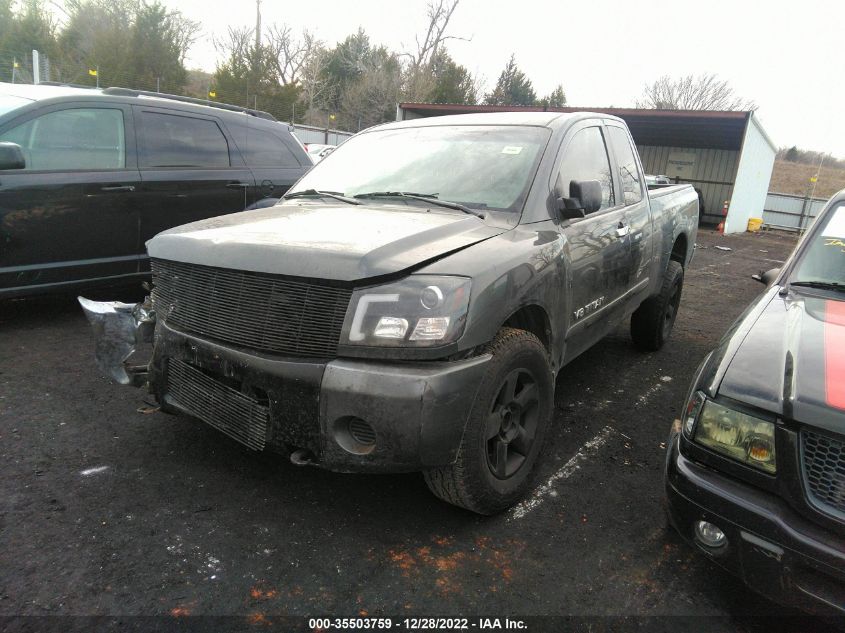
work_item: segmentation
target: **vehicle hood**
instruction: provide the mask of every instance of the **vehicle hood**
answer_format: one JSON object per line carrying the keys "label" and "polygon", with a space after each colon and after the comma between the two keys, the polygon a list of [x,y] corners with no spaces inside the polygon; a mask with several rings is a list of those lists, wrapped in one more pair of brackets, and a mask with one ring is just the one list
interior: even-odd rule
{"label": "vehicle hood", "polygon": [[404,205],[329,205],[286,203],[274,207],[238,213],[196,222],[162,232],[147,242],[148,253],[152,258],[266,273],[348,281],[396,273],[497,235],[508,229],[488,225],[476,216]]}
{"label": "vehicle hood", "polygon": [[779,293],[780,288],[776,286],[767,292],[723,341],[723,349],[732,351],[723,355],[723,376],[718,388],[719,394],[771,412],[777,415],[840,433],[845,432],[845,301],[808,293],[792,291],[785,295]]}

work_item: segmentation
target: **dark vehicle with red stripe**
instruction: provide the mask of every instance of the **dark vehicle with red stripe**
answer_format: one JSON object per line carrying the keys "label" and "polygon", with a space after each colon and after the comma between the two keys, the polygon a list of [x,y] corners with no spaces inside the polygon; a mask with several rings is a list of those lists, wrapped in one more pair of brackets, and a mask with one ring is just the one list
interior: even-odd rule
{"label": "dark vehicle with red stripe", "polygon": [[746,310],[702,364],[690,389],[683,419],[675,422],[667,454],[666,483],[670,520],[682,536],[723,567],[743,578],[751,588],[780,602],[824,614],[845,615],[845,189],[834,196],[783,267],[757,277],[770,287]]}

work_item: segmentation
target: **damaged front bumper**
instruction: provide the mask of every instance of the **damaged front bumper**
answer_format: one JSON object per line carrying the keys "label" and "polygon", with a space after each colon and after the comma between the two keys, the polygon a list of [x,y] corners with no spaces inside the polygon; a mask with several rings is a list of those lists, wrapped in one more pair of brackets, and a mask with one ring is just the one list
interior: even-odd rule
{"label": "damaged front bumper", "polygon": [[141,387],[147,382],[148,368],[146,364],[127,364],[128,360],[140,345],[152,343],[155,325],[155,315],[148,298],[144,303],[130,304],[115,301],[107,302],[98,302],[81,297],[77,298],[94,331],[96,341],[95,356],[97,365],[104,374],[121,384]]}
{"label": "damaged front bumper", "polygon": [[[491,357],[489,353],[458,361],[397,362],[344,359],[322,360],[284,358],[220,344],[174,328],[163,320],[159,320],[147,304],[100,303],[79,299],[97,335],[97,363],[102,370],[121,384],[140,386],[146,383],[164,411],[192,415],[254,450],[270,450],[297,455],[296,463],[308,463],[338,472],[412,472],[450,464],[455,461],[474,397]],[[154,340],[152,359],[144,367],[126,363],[140,343]]]}

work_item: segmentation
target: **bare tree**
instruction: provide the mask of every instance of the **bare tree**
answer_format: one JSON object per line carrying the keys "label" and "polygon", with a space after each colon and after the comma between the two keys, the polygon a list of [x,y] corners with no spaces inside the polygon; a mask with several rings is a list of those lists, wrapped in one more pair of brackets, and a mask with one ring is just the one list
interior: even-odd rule
{"label": "bare tree", "polygon": [[428,0],[426,10],[428,24],[424,35],[421,40],[419,34],[415,37],[417,51],[406,55],[410,58],[407,70],[407,97],[413,99],[422,99],[429,92],[433,83],[432,72],[432,66],[443,44],[449,40],[460,40],[467,41],[468,38],[446,34],[449,23],[458,5],[461,0]]}
{"label": "bare tree", "polygon": [[413,69],[418,69],[431,63],[442,43],[450,39],[467,39],[455,36],[446,36],[446,30],[450,20],[460,0],[429,0],[427,4],[427,16],[429,21],[425,36],[421,42],[419,36],[416,36],[417,52],[411,56],[411,65]]}
{"label": "bare tree", "polygon": [[182,15],[178,12],[171,12],[167,15],[172,19],[175,33],[175,39],[180,51],[180,61],[183,65],[188,51],[198,38],[202,30],[202,24],[198,21],[191,20]]}
{"label": "bare tree", "polygon": [[333,98],[333,85],[327,78],[325,73],[330,61],[330,53],[321,42],[317,42],[311,52],[302,65],[300,75],[302,89],[300,100],[306,112],[306,122],[314,124],[324,122],[325,115],[321,108]]}
{"label": "bare tree", "polygon": [[744,99],[736,95],[733,89],[726,80],[721,80],[714,74],[705,73],[698,76],[689,75],[676,78],[665,75],[654,82],[645,86],[641,100],[636,101],[637,108],[657,109],[722,110],[756,110],[757,106],[753,101]]}
{"label": "bare tree", "polygon": [[254,30],[246,27],[241,28],[233,27],[229,27],[225,36],[220,37],[214,36],[212,40],[215,49],[220,56],[227,62],[232,59],[248,59],[252,54],[254,47],[253,40]]}
{"label": "bare tree", "polygon": [[309,60],[315,50],[321,43],[307,30],[303,30],[300,37],[295,36],[291,27],[285,24],[280,25],[272,25],[266,32],[266,46],[269,57],[279,80],[283,84],[294,83],[299,80],[304,66]]}
{"label": "bare tree", "polygon": [[395,111],[395,105],[400,99],[402,83],[399,61],[389,53],[385,51],[368,64],[357,81],[345,90],[340,111],[340,122],[348,129],[360,130],[391,119]]}

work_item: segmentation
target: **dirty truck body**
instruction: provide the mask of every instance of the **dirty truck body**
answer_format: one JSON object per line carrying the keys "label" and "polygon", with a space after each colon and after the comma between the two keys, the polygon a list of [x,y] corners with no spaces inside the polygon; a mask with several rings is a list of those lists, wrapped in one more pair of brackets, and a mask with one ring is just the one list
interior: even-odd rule
{"label": "dirty truck body", "polygon": [[[427,119],[379,126],[350,140],[308,173],[277,206],[193,223],[163,232],[148,242],[154,289],[145,305],[82,303],[99,336],[98,357],[102,368],[121,382],[148,386],[166,411],[189,413],[252,448],[290,452],[293,460],[343,472],[424,472],[431,490],[446,500],[482,513],[499,512],[524,494],[551,413],[555,375],[562,367],[631,316],[634,341],[645,349],[658,349],[669,335],[680,298],[683,270],[692,256],[697,224],[697,197],[691,186],[668,187],[649,196],[638,156],[624,122],[614,117],[595,114],[507,113]],[[122,362],[144,335],[154,340],[150,364],[128,367]]]}

